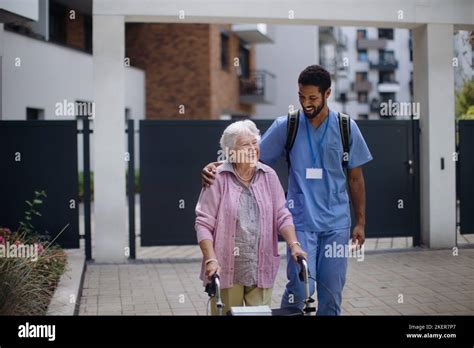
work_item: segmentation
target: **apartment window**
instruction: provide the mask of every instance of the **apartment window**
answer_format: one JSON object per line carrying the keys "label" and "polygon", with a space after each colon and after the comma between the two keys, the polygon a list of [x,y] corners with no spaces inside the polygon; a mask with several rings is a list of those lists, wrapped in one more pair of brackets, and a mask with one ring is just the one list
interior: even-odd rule
{"label": "apartment window", "polygon": [[84,15],[84,41],[85,39],[84,45],[85,52],[92,53],[92,16],[88,15]]}
{"label": "apartment window", "polygon": [[356,82],[360,82],[365,81],[368,79],[368,73],[366,72],[356,72]]}
{"label": "apartment window", "polygon": [[393,40],[394,38],[394,30],[392,29],[380,28],[382,29],[378,29],[378,35],[379,39],[384,39]]}
{"label": "apartment window", "polygon": [[249,78],[250,76],[250,52],[248,48],[247,48],[242,44],[240,45],[239,54],[239,62],[241,70],[241,77],[245,78]]}
{"label": "apartment window", "polygon": [[346,93],[340,93],[339,101],[342,103],[346,103],[347,101],[347,97]]}
{"label": "apartment window", "polygon": [[50,2],[49,21],[49,33],[50,41],[65,44],[66,42],[67,18],[67,8],[53,1]]}
{"label": "apartment window", "polygon": [[409,58],[412,63],[413,60],[413,43],[412,32],[413,31],[409,30]]}
{"label": "apartment window", "polygon": [[366,49],[359,49],[358,52],[358,61],[362,61],[364,62],[368,61],[368,54]]}
{"label": "apartment window", "polygon": [[357,32],[357,39],[365,39],[367,36],[367,30],[363,29],[358,29]]}
{"label": "apartment window", "polygon": [[389,93],[380,93],[380,97],[382,102],[388,102],[390,99],[393,102],[395,102],[395,93],[391,92]]}
{"label": "apartment window", "polygon": [[379,83],[387,83],[394,82],[395,80],[395,75],[394,71],[380,71],[379,74]]}
{"label": "apartment window", "polygon": [[222,32],[221,35],[221,68],[226,70],[229,66],[229,37],[227,33]]}
{"label": "apartment window", "polygon": [[44,120],[44,109],[32,108],[28,108],[30,107],[26,108],[26,119],[29,120]]}
{"label": "apartment window", "polygon": [[392,50],[379,50],[379,60],[380,62],[393,63],[395,62],[395,58],[394,51]]}
{"label": "apartment window", "polygon": [[368,93],[366,92],[358,92],[358,102],[361,103],[368,103]]}

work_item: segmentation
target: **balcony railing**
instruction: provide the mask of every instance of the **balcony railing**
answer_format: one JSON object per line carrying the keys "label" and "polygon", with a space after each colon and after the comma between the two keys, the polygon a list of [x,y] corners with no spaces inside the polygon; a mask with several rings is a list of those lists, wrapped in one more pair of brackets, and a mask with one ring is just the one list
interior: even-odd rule
{"label": "balcony railing", "polygon": [[275,75],[267,71],[263,70],[256,70],[251,72],[249,78],[241,77],[239,81],[240,89],[240,102],[244,103],[261,104],[269,104],[274,102],[275,98]]}
{"label": "balcony railing", "polygon": [[260,23],[258,24],[236,24],[232,25],[232,30],[236,35],[247,43],[250,44],[273,43],[274,39],[274,35],[272,27],[266,24]]}
{"label": "balcony railing", "polygon": [[387,44],[387,40],[385,39],[369,39],[366,38],[362,39],[357,39],[357,49],[385,49]]}
{"label": "balcony railing", "polygon": [[384,59],[380,60],[377,62],[370,61],[370,69],[374,69],[383,71],[394,70],[398,68],[398,62],[395,58],[392,58],[388,59]]}
{"label": "balcony railing", "polygon": [[357,81],[353,83],[353,90],[357,92],[367,92],[371,91],[372,87],[372,83],[368,80],[364,80],[360,81]]}
{"label": "balcony railing", "polygon": [[391,80],[387,81],[380,81],[377,87],[378,92],[383,93],[394,93],[399,92],[400,88],[399,82],[394,80]]}

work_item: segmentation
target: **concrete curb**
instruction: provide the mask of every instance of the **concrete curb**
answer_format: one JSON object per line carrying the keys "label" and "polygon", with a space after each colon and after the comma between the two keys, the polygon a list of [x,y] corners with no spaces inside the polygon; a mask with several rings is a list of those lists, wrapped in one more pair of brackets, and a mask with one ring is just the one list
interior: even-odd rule
{"label": "concrete curb", "polygon": [[[70,250],[65,250],[68,262],[65,273],[61,277],[50,304],[47,311],[46,315],[67,315],[72,316],[78,314],[80,297],[81,295],[85,271],[86,266],[84,250],[80,249],[68,249]],[[71,294],[73,297],[74,301],[71,301]]]}

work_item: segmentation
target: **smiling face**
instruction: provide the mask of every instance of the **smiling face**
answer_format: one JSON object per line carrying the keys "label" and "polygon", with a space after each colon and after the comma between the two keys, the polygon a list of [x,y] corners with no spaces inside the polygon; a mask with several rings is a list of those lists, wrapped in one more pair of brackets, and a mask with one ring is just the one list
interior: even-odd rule
{"label": "smiling face", "polygon": [[260,151],[257,137],[253,134],[245,132],[240,134],[236,137],[236,141],[234,151],[236,155],[235,162],[240,163],[245,163],[249,164],[254,165],[259,161],[259,157]]}
{"label": "smiling face", "polygon": [[319,86],[309,85],[305,85],[299,84],[299,92],[298,92],[300,104],[305,115],[309,119],[313,119],[319,115],[326,105],[326,100],[330,94],[330,87],[323,95],[320,90]]}

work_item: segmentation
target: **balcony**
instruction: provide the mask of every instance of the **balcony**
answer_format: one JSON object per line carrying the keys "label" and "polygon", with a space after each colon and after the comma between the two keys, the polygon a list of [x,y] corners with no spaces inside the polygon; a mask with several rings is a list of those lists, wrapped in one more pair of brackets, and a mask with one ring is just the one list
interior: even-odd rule
{"label": "balcony", "polygon": [[273,32],[269,26],[265,24],[259,23],[261,24],[240,24],[232,25],[232,31],[241,39],[247,43],[250,44],[273,43]]}
{"label": "balcony", "polygon": [[248,78],[240,77],[239,83],[240,89],[240,103],[261,104],[272,104],[275,100],[275,89],[276,85],[275,80],[276,76],[264,70],[257,70],[252,72]]}
{"label": "balcony", "polygon": [[357,39],[357,49],[385,49],[387,44],[387,40],[385,39],[369,39],[366,38],[362,39]]}
{"label": "balcony", "polygon": [[339,28],[327,26],[323,26],[319,27],[319,39],[321,43],[328,43],[336,45],[339,49],[343,49],[347,47],[347,36],[343,34],[342,30]]}
{"label": "balcony", "polygon": [[371,91],[372,87],[372,83],[368,80],[360,80],[362,81],[357,81],[353,83],[352,88],[355,92],[367,92]]}
{"label": "balcony", "polygon": [[389,59],[384,59],[380,60],[377,62],[370,61],[370,69],[373,69],[383,71],[387,71],[394,70],[398,68],[398,62],[395,58],[391,58]]}
{"label": "balcony", "polygon": [[336,44],[337,42],[335,30],[335,28],[330,26],[323,26],[319,27],[319,39],[321,42],[332,43]]}
{"label": "balcony", "polygon": [[395,93],[400,91],[400,86],[398,82],[393,80],[394,81],[389,81],[379,82],[377,89],[379,93]]}

